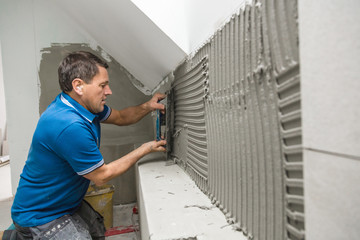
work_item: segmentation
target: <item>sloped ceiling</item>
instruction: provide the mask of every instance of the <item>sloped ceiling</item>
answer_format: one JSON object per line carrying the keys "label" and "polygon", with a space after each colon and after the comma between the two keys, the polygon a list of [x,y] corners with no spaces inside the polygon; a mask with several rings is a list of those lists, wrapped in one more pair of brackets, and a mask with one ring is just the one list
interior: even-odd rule
{"label": "sloped ceiling", "polygon": [[129,0],[108,0],[104,1],[92,0],[56,0],[55,2],[91,36],[95,39],[99,45],[122,65],[136,78],[140,81],[150,90],[154,89],[164,77],[170,73],[186,56],[186,53],[175,43],[139,9]]}

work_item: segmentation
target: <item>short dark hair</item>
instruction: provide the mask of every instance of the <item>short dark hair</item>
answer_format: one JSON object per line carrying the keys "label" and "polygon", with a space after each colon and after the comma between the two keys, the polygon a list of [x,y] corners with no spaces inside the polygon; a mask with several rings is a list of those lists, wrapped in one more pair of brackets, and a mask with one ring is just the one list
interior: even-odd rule
{"label": "short dark hair", "polygon": [[108,68],[108,64],[104,61],[95,55],[89,52],[83,51],[79,51],[77,52],[73,52],[66,56],[60,64],[58,70],[58,74],[60,87],[62,91],[66,92],[70,92],[73,88],[72,87],[72,82],[75,78],[79,78],[87,83],[91,83],[94,76],[99,72],[98,67]]}

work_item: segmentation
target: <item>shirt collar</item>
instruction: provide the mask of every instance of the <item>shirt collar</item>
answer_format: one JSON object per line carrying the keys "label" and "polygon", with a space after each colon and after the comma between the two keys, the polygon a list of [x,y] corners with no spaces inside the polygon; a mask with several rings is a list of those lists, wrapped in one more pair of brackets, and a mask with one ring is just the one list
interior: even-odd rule
{"label": "shirt collar", "polygon": [[88,121],[91,122],[93,122],[94,118],[97,116],[86,109],[75,100],[67,94],[63,92],[60,95],[60,100],[65,104],[70,107],[74,109],[83,117]]}

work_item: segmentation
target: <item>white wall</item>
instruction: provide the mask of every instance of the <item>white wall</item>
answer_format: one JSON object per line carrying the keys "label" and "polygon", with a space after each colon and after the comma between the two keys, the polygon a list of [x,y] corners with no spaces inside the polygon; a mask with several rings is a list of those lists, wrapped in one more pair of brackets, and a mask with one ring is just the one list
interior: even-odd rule
{"label": "white wall", "polygon": [[0,11],[1,23],[1,37],[3,60],[4,80],[6,95],[8,127],[8,137],[11,157],[12,181],[12,186],[17,186],[20,173],[28,151],[30,141],[38,116],[38,104],[37,79],[35,55],[32,11],[28,9],[32,9],[31,2],[25,3],[21,6],[18,5],[19,1],[2,1]]}
{"label": "white wall", "polygon": [[2,52],[3,68],[7,113],[7,118],[8,136],[11,158],[11,164],[12,188],[14,195],[16,190],[22,169],[27,156],[32,136],[39,117],[39,104],[38,73],[40,58],[40,51],[42,48],[49,47],[51,42],[58,43],[94,43],[94,41],[82,31],[66,15],[62,15],[61,12],[54,8],[53,4],[43,0],[32,1],[22,0],[11,0],[13,1],[0,0],[0,31]]}
{"label": "white wall", "polygon": [[217,30],[229,20],[232,14],[236,13],[240,8],[244,6],[246,2],[251,2],[251,0],[210,0],[199,0],[195,1],[191,0],[174,0],[170,1],[164,0],[131,0],[135,4],[176,43],[188,54],[195,51],[213,35],[216,30]]}
{"label": "white wall", "polygon": [[318,0],[320,1],[305,0],[299,2],[299,19],[301,70],[303,135],[304,159],[306,238],[310,240],[360,239],[359,223],[360,219],[360,146],[360,129],[359,125],[360,113],[360,100],[359,95],[360,81],[360,23],[360,0],[336,1]]}
{"label": "white wall", "polygon": [[3,77],[2,59],[1,44],[1,40],[0,43],[0,130],[0,157],[2,153],[1,147],[4,139],[6,123],[6,115],[5,96],[4,86]]}

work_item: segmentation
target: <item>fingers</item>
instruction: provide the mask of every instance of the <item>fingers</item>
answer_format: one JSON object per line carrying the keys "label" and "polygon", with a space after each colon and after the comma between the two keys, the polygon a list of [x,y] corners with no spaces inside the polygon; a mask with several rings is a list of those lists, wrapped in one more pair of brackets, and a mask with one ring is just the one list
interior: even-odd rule
{"label": "fingers", "polygon": [[165,98],[167,96],[165,94],[159,93],[155,93],[153,96],[154,99],[156,99],[156,103],[157,102]]}
{"label": "fingers", "polygon": [[152,100],[156,103],[163,106],[163,104],[160,104],[159,101],[163,100],[166,96],[165,94],[159,93],[155,93],[153,96]]}
{"label": "fingers", "polygon": [[158,110],[164,111],[165,110],[165,106],[163,104],[159,103],[155,103],[154,105],[155,109],[160,109]]}
{"label": "fingers", "polygon": [[166,151],[165,147],[166,145],[166,140],[161,140],[159,141],[153,141],[152,144],[153,144],[152,147],[153,145],[152,150],[154,152],[164,152]]}
{"label": "fingers", "polygon": [[158,140],[160,141],[155,141],[156,144],[158,144],[158,146],[165,146],[166,144],[166,140]]}
{"label": "fingers", "polygon": [[163,146],[159,146],[158,148],[154,149],[155,151],[153,152],[166,152],[166,148]]}
{"label": "fingers", "polygon": [[147,151],[147,153],[156,152],[166,152],[165,145],[166,147],[166,142],[165,140],[162,140],[158,141],[151,141],[143,144],[142,147],[144,147],[145,151]]}
{"label": "fingers", "polygon": [[160,101],[166,97],[166,95],[164,94],[159,93],[155,93],[151,99],[147,102],[147,106],[149,107],[150,111],[159,110],[163,112],[164,112],[165,108],[165,106],[158,101]]}

